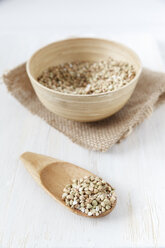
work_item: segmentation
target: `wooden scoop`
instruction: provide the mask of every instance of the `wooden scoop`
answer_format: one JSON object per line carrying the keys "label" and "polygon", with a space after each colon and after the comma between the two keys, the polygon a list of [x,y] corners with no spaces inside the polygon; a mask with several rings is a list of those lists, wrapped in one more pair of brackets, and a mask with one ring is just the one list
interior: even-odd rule
{"label": "wooden scoop", "polygon": [[[92,173],[88,171],[73,164],[66,162],[50,157],[30,152],[24,152],[20,157],[20,158],[25,165],[25,166],[32,176],[39,184],[41,186],[54,198],[61,204],[76,214],[83,216],[90,217],[95,217],[96,219],[96,216],[89,216],[79,210],[75,209],[73,209],[65,204],[64,200],[62,200],[62,196],[64,187],[68,184],[71,184],[73,179],[77,179],[81,178],[85,176],[92,176],[90,175],[97,176]],[[106,211],[98,216],[99,218],[108,214],[112,211],[116,204],[116,201],[115,203],[111,209]]]}

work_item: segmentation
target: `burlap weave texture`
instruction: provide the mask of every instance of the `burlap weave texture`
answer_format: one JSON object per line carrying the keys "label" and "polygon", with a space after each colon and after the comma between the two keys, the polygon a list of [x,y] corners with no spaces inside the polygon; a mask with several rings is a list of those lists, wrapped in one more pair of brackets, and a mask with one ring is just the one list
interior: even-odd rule
{"label": "burlap weave texture", "polygon": [[25,63],[3,75],[4,82],[6,85],[9,91],[17,100],[34,114],[39,116],[49,124],[70,138],[74,142],[89,149],[94,150],[105,151],[112,147],[115,143],[119,142],[130,134],[134,128],[153,112],[154,108],[160,101],[160,95],[162,103],[165,98],[165,73],[155,72],[147,69],[143,69],[142,74],[135,90],[131,98],[124,108],[114,115],[113,116],[101,121],[92,123],[81,123],[65,119],[50,112],[40,103],[33,89],[26,73]]}

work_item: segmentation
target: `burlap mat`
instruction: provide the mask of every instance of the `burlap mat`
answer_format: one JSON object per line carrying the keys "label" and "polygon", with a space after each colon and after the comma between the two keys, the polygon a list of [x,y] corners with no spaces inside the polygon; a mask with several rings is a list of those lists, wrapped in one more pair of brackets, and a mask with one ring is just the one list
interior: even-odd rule
{"label": "burlap mat", "polygon": [[131,98],[127,104],[123,109],[113,116],[101,121],[93,123],[81,123],[65,119],[54,114],[48,111],[39,101],[31,85],[25,70],[25,64],[24,64],[3,75],[4,81],[9,91],[17,100],[34,114],[38,115],[53,127],[57,129],[66,135],[74,142],[89,149],[94,150],[105,151],[112,147],[115,143],[119,142],[130,134],[135,126],[139,124],[147,117],[151,114],[155,106],[163,100],[165,100],[165,79],[165,74],[151,71],[147,69],[143,69],[143,71],[137,86]]}

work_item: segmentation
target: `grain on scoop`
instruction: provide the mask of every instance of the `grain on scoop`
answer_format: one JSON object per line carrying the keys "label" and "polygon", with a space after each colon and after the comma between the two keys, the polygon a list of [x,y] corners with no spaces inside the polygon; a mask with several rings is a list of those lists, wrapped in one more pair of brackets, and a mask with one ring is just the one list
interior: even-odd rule
{"label": "grain on scoop", "polygon": [[106,211],[107,211],[112,208],[115,204],[117,199],[116,196],[114,189],[107,183],[105,181],[98,177],[90,176],[86,176],[86,177],[78,179],[73,179],[72,184],[70,184],[66,185],[63,191],[62,198],[65,202],[66,205],[74,209],[76,209],[88,215],[89,216],[98,216]]}

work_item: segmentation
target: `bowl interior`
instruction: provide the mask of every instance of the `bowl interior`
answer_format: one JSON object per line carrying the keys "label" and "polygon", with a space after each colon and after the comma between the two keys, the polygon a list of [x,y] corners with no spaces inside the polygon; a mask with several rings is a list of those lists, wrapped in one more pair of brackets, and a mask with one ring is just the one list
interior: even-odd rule
{"label": "bowl interior", "polygon": [[28,68],[29,72],[33,78],[37,80],[37,78],[42,72],[44,70],[51,66],[52,66],[67,62],[87,60],[90,61],[98,61],[106,59],[110,56],[115,59],[121,61],[128,62],[133,65],[137,73],[141,71],[141,64],[139,59],[137,55],[130,49],[121,44],[114,42],[106,40],[90,38],[79,38],[75,39],[70,39],[57,42],[51,44],[37,51],[31,58],[28,63]]}

